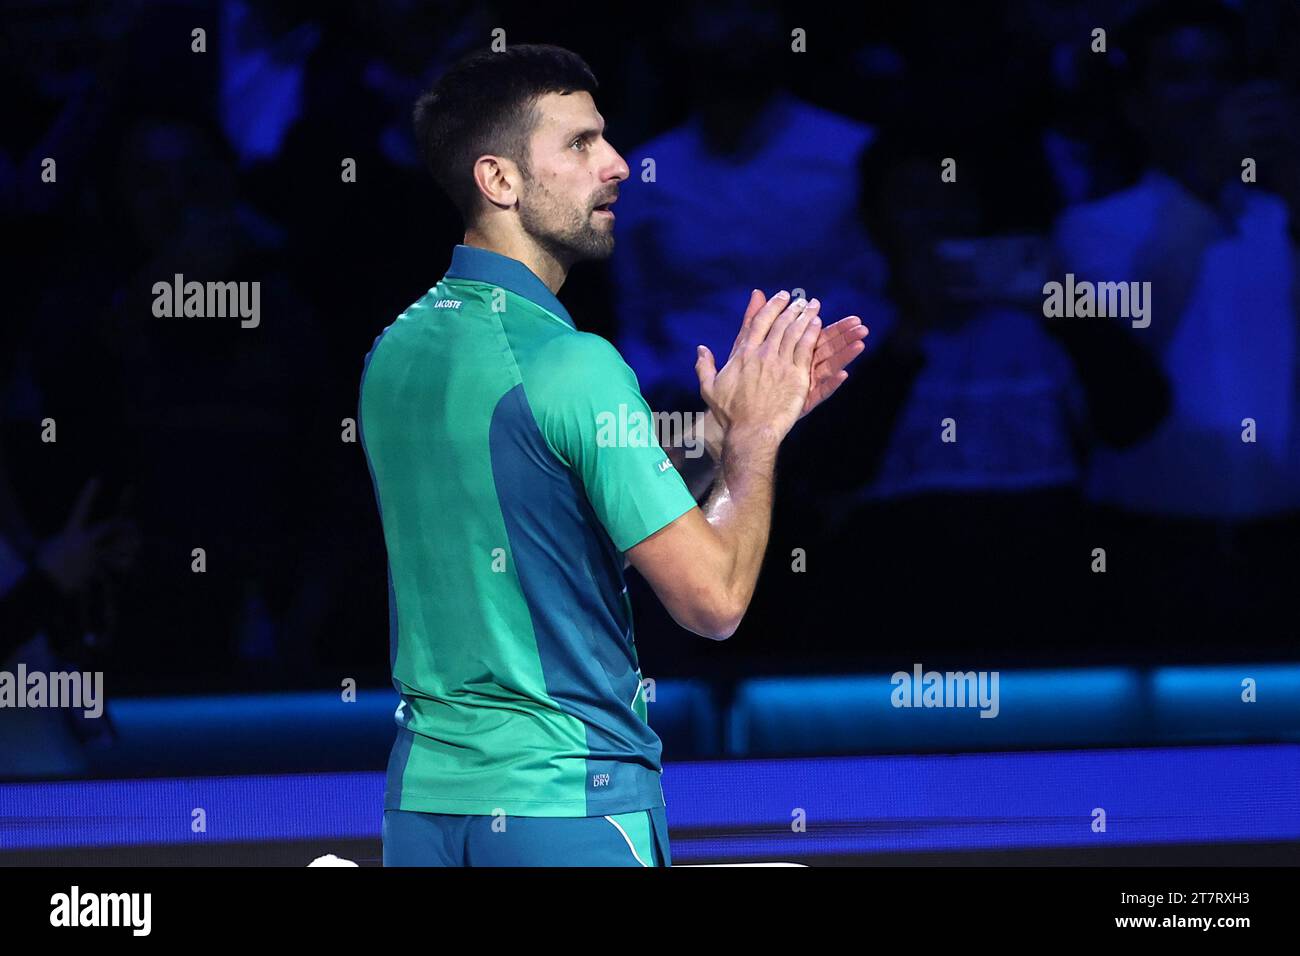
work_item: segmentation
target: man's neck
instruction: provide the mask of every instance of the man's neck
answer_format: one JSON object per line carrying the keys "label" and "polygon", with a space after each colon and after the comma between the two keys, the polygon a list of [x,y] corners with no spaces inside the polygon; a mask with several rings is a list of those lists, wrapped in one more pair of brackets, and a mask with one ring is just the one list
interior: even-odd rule
{"label": "man's neck", "polygon": [[547,287],[553,294],[557,294],[567,276],[569,265],[552,255],[525,236],[507,237],[491,236],[481,230],[470,228],[464,233],[463,244],[485,249],[521,262],[531,270]]}

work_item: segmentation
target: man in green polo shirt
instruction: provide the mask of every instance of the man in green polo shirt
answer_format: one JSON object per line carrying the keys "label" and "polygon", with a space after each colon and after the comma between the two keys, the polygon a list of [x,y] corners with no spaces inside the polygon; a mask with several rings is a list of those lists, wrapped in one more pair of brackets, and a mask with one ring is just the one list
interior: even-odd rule
{"label": "man in green polo shirt", "polygon": [[606,423],[651,417],[634,374],[607,340],[580,331],[555,294],[575,262],[606,257],[614,250],[612,203],[629,168],[607,140],[592,95],[597,83],[579,56],[552,46],[517,46],[463,60],[416,104],[416,132],[431,172],[465,219],[466,232],[443,279],[384,330],[367,357],[359,401],[362,442],[371,471],[389,559],[390,663],[401,700],[385,798],[384,851],[386,865],[668,865],[670,859],[661,783],[661,744],[649,726],[623,573],[627,562],[639,569],[680,625],[714,640],[733,634],[751,598],[768,535],[776,448],[797,419],[838,387],[866,332],[855,316],[822,330],[817,303],[754,292],[732,354],[721,370],[703,347],[696,363],[708,412],[700,426],[713,463],[703,509],[653,434],[610,434]]}

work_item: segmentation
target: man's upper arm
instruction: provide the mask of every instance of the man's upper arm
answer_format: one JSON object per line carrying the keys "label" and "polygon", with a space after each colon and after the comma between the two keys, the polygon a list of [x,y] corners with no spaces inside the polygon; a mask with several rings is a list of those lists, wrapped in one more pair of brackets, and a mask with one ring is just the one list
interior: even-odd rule
{"label": "man's upper arm", "polygon": [[695,507],[633,546],[626,553],[627,563],[637,568],[661,597],[682,587],[690,587],[691,572],[704,563],[696,560],[704,549],[711,546],[715,540],[715,533],[700,508]]}
{"label": "man's upper arm", "polygon": [[543,351],[535,379],[526,388],[547,444],[576,474],[596,515],[616,547],[623,553],[697,506],[695,500],[657,440],[653,417],[638,387],[636,377],[611,344],[598,336],[583,333],[560,337]]}

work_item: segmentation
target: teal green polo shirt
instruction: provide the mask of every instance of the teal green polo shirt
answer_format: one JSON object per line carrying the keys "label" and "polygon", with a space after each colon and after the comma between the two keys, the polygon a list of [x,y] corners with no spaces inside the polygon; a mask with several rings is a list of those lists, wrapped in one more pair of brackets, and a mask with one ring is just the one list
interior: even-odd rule
{"label": "teal green polo shirt", "polygon": [[377,499],[388,557],[391,668],[400,701],[386,787],[386,808],[442,813],[581,817],[662,807],[660,740],[648,725],[622,554],[697,505],[650,429],[626,434],[609,425],[651,417],[634,374],[610,342],[577,330],[567,311],[534,273],[519,261],[476,247],[457,245],[446,276],[381,333],[366,359],[360,392],[360,432]]}

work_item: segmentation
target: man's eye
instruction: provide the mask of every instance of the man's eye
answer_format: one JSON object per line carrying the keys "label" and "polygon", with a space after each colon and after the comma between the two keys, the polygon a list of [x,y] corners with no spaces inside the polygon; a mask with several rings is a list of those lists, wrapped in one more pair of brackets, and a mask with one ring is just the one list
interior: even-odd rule
{"label": "man's eye", "polygon": [[585,148],[585,140],[581,137],[577,137],[570,146],[581,146]]}

